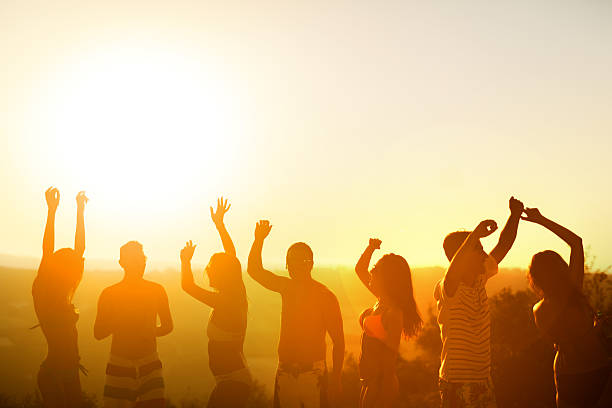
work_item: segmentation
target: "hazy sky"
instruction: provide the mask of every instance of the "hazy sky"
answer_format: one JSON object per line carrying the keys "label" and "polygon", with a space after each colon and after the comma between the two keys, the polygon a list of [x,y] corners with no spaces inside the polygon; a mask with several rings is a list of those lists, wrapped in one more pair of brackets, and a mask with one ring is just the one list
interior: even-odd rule
{"label": "hazy sky", "polygon": [[[354,263],[371,235],[383,239],[383,251],[401,253],[414,266],[447,265],[440,243],[448,231],[473,228],[481,219],[492,218],[502,225],[508,216],[507,200],[512,194],[580,234],[602,267],[612,263],[608,234],[612,231],[611,152],[612,138],[612,3],[604,0],[574,1],[440,1],[436,2],[306,1],[209,2],[199,1],[85,2],[11,1],[0,1],[0,164],[3,198],[0,202],[0,253],[39,257],[46,212],[43,191],[52,184],[62,192],[57,222],[56,247],[73,245],[76,191],[87,190],[91,199],[86,211],[87,258],[117,259],[119,246],[132,238],[141,241],[151,262],[178,261],[178,252],[187,238],[198,243],[195,260],[201,263],[221,247],[209,217],[208,206],[222,193],[233,203],[226,220],[242,261],[246,259],[256,220],[268,217],[274,226],[264,249],[264,262],[281,262],[290,243],[302,240],[312,245],[317,263]],[[504,264],[525,267],[534,252],[554,248],[567,259],[570,251],[552,234],[534,225],[520,225],[518,239]],[[483,242],[490,250],[497,234]]]}

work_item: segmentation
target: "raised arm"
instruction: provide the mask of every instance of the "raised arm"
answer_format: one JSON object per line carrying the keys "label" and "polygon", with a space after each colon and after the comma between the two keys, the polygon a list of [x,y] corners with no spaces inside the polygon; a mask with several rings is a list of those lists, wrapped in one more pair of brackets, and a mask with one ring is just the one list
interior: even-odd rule
{"label": "raised arm", "polygon": [[46,190],[45,194],[48,210],[47,220],[43,238],[43,259],[54,253],[54,227],[56,211],[59,203],[60,195],[58,189],[51,187]]}
{"label": "raised arm", "polygon": [[452,259],[448,269],[443,280],[443,288],[447,295],[454,296],[460,282],[464,279],[464,275],[467,273],[470,266],[470,257],[474,256],[475,250],[479,243],[480,238],[486,237],[494,232],[498,228],[494,220],[485,220],[480,223],[468,236]]}
{"label": "raised arm", "polygon": [[81,257],[83,256],[85,249],[85,236],[84,215],[84,211],[85,205],[88,201],[84,191],[80,191],[76,196],[77,208],[77,218],[74,249],[77,254]]}
{"label": "raised arm", "polygon": [[503,260],[511,248],[516,238],[517,234],[519,221],[524,208],[523,203],[511,196],[509,203],[510,215],[500,235],[498,243],[491,252],[490,255],[495,259],[498,264]]}
{"label": "raised arm", "polygon": [[188,241],[180,253],[181,263],[181,285],[183,290],[196,299],[214,308],[217,304],[219,293],[207,290],[197,285],[194,280],[191,265],[191,260],[196,246],[192,244],[192,241]]}
{"label": "raised arm", "polygon": [[363,284],[376,296],[378,296],[375,292],[371,286],[371,275],[369,271],[369,266],[373,253],[376,249],[380,249],[381,240],[372,238],[370,238],[368,245],[360,257],[355,267],[355,271],[357,275]]}
{"label": "raised arm", "polygon": [[224,214],[230,209],[231,205],[230,203],[229,205],[226,198],[225,202],[222,196],[221,198],[217,200],[217,207],[215,212],[211,206],[210,209],[211,217],[219,233],[224,249],[225,253],[231,255],[236,256],[236,251],[234,245],[228,232],[223,222]]}
{"label": "raised arm", "polygon": [[173,329],[173,322],[170,310],[169,305],[167,294],[164,288],[160,286],[159,288],[160,290],[158,294],[158,314],[160,322],[160,325],[156,327],[156,337],[164,336],[170,333]]}
{"label": "raised arm", "polygon": [[324,314],[326,329],[329,334],[332,341],[332,361],[333,365],[330,377],[330,389],[332,398],[337,399],[341,392],[341,377],[344,359],[345,349],[345,342],[343,328],[343,322],[341,312],[337,298],[330,292],[326,313]]}
{"label": "raised arm", "polygon": [[525,216],[520,217],[524,220],[532,222],[541,225],[551,231],[569,245],[571,249],[569,268],[571,278],[577,287],[581,290],[584,276],[584,251],[581,237],[564,227],[543,216],[537,208],[527,208],[524,210]]}
{"label": "raised arm", "polygon": [[273,291],[280,292],[284,291],[289,282],[289,278],[279,276],[263,268],[262,257],[263,242],[268,235],[272,227],[267,220],[261,220],[256,224],[255,233],[255,238],[249,254],[247,272],[253,279],[266,288]]}

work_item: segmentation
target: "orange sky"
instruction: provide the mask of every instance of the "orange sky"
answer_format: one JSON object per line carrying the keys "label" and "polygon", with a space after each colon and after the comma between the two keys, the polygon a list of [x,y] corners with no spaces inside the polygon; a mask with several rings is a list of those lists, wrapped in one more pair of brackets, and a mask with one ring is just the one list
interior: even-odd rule
{"label": "orange sky", "polygon": [[[61,189],[62,199],[56,227],[58,247],[71,245],[74,232],[74,194],[84,188],[92,197],[86,213],[87,258],[117,259],[119,246],[131,238],[142,241],[151,262],[178,262],[178,251],[187,238],[200,244],[194,260],[203,263],[220,247],[207,208],[222,193],[234,204],[226,219],[242,260],[246,258],[256,220],[268,217],[274,226],[263,259],[280,263],[289,244],[298,240],[310,243],[320,264],[353,264],[371,235],[383,239],[383,250],[401,253],[413,266],[446,265],[440,242],[449,231],[472,227],[485,217],[504,223],[510,194],[581,234],[602,267],[612,263],[606,232],[612,230],[609,153],[611,149],[612,57],[610,50],[612,5],[604,2],[514,2],[503,5],[480,1],[431,5],[420,2],[389,2],[383,7],[367,2],[158,2],[105,3],[4,1],[0,6],[0,167],[4,197],[0,202],[0,253],[39,257],[45,214],[43,191],[51,184]],[[507,266],[526,266],[533,252],[549,248],[570,253],[555,237],[533,225],[520,225],[518,241],[505,262]],[[491,249],[498,234],[483,243]]]}

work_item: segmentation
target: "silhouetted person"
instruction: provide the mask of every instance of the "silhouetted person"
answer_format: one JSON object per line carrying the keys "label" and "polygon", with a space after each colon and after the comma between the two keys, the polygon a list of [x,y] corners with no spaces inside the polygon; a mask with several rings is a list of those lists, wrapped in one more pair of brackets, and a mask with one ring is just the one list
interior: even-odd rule
{"label": "silhouetted person", "polygon": [[[555,234],[570,246],[571,250],[569,266],[558,253],[549,250],[535,254],[532,259],[528,275],[532,289],[543,298],[533,308],[536,325],[549,338],[553,340],[557,347],[554,368],[558,407],[579,407],[612,406],[611,369],[606,349],[596,326],[594,312],[582,291],[584,272],[584,252],[581,238],[569,230],[546,218],[536,208],[526,208],[523,219],[543,226]],[[606,400],[597,404],[601,397]],[[607,385],[607,392],[603,395]]]}
{"label": "silhouetted person", "polygon": [[442,341],[441,365],[439,372],[439,382],[442,407],[497,407],[491,376],[490,313],[485,285],[488,279],[497,273],[499,264],[507,254],[515,241],[521,214],[523,210],[523,204],[512,197],[509,202],[511,214],[494,249],[488,255],[483,249],[480,239],[492,234],[498,227],[493,220],[482,221],[472,232],[460,231],[449,234],[444,240],[443,247],[450,264],[442,280],[435,285],[434,297],[437,301],[438,317]]}
{"label": "silhouetted person", "polygon": [[213,308],[208,324],[207,332],[208,338],[209,365],[217,384],[210,395],[208,408],[238,408],[246,406],[250,391],[252,380],[243,352],[247,323],[247,313],[248,305],[240,262],[236,257],[236,251],[229,234],[224,225],[223,219],[230,206],[221,198],[217,203],[217,208],[215,212],[210,208],[212,219],[219,233],[225,252],[213,254],[205,270],[211,286],[216,291],[209,291],[195,284],[191,267],[191,261],[195,248],[190,240],[180,253],[181,261],[182,288],[196,299]]}
{"label": "silhouetted person", "polygon": [[48,353],[40,368],[37,380],[44,407],[54,408],[59,407],[79,407],[82,403],[79,373],[80,361],[78,346],[78,337],[76,324],[79,317],[78,311],[72,303],[73,296],[82,278],[84,262],[83,256],[85,249],[84,207],[88,197],[81,191],[76,197],[77,207],[77,219],[74,249],[64,248],[54,251],[54,232],[55,214],[59,203],[60,195],[56,188],[49,188],[45,193],[48,209],[47,221],[43,239],[43,254],[36,278],[33,283],[32,290],[35,311],[48,346]]}
{"label": "silhouetted person", "polygon": [[[264,240],[270,232],[271,226],[268,221],[264,220],[257,223],[255,230],[255,239],[249,255],[248,268],[249,275],[264,287],[281,294],[282,304],[280,342],[278,347],[279,361],[275,383],[274,406],[285,408],[302,407],[307,408],[328,406],[328,386],[330,393],[329,397],[334,398],[339,394],[341,385],[341,375],[345,348],[342,318],[337,298],[327,287],[312,279],[313,253],[309,246],[301,242],[293,244],[287,251],[286,264],[290,278],[279,276],[263,268],[261,254]],[[325,333],[329,333],[333,343],[333,367],[329,381],[327,377]]]}
{"label": "silhouetted person", "polygon": [[371,238],[368,245],[356,265],[355,270],[359,278],[377,299],[376,304],[362,313],[360,323],[363,331],[361,341],[361,353],[359,363],[359,369],[361,381],[360,408],[392,407],[399,393],[399,385],[396,370],[396,366],[401,336],[410,337],[415,336],[421,328],[423,323],[414,298],[410,267],[404,258],[395,254],[386,254],[377,262],[372,270],[368,270],[373,252],[380,248],[381,240]]}
{"label": "silhouetted person", "polygon": [[[162,285],[143,279],[146,263],[142,245],[135,241],[130,241],[121,247],[119,263],[124,270],[124,277],[122,281],[103,290],[99,298],[97,315],[94,327],[94,337],[99,340],[112,336],[111,351],[109,361],[106,368],[106,382],[104,390],[104,406],[113,408],[134,407],[164,407],[165,403],[162,365],[157,353],[157,337],[166,335],[172,331],[173,325],[166,293]],[[156,325],[159,316],[160,326]]]}

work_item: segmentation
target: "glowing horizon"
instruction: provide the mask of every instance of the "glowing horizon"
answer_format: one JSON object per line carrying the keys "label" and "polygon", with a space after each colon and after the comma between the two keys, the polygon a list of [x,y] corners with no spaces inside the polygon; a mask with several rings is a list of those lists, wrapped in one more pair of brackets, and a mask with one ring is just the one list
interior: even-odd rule
{"label": "glowing horizon", "polygon": [[[449,231],[472,228],[485,217],[495,219],[501,229],[509,213],[507,203],[511,194],[582,236],[599,266],[612,264],[606,232],[612,229],[609,150],[612,54],[606,52],[606,38],[612,38],[610,5],[554,7],[518,4],[508,8],[477,2],[440,9],[414,2],[381,9],[365,4],[317,6],[270,4],[275,12],[253,5],[198,5],[185,2],[182,8],[145,7],[118,9],[73,4],[71,16],[60,15],[49,5],[40,4],[35,11],[17,3],[0,5],[0,54],[7,73],[0,78],[1,137],[4,200],[0,206],[0,220],[6,232],[0,239],[0,253],[39,257],[46,213],[43,190],[54,184],[62,193],[56,226],[58,247],[73,245],[76,191],[86,190],[91,199],[86,210],[87,259],[114,260],[122,243],[139,239],[152,263],[178,262],[178,252],[188,238],[199,244],[193,262],[203,264],[221,247],[207,210],[221,194],[233,204],[225,220],[244,264],[257,219],[270,219],[274,227],[264,249],[264,262],[280,265],[290,243],[303,240],[311,245],[318,265],[353,265],[371,235],[383,239],[382,252],[399,252],[413,267],[446,266],[441,241]],[[555,249],[567,259],[570,251],[560,240],[535,225],[520,224],[517,242],[501,266],[525,268],[535,251]],[[482,242],[488,250],[495,244],[499,232]]]}

